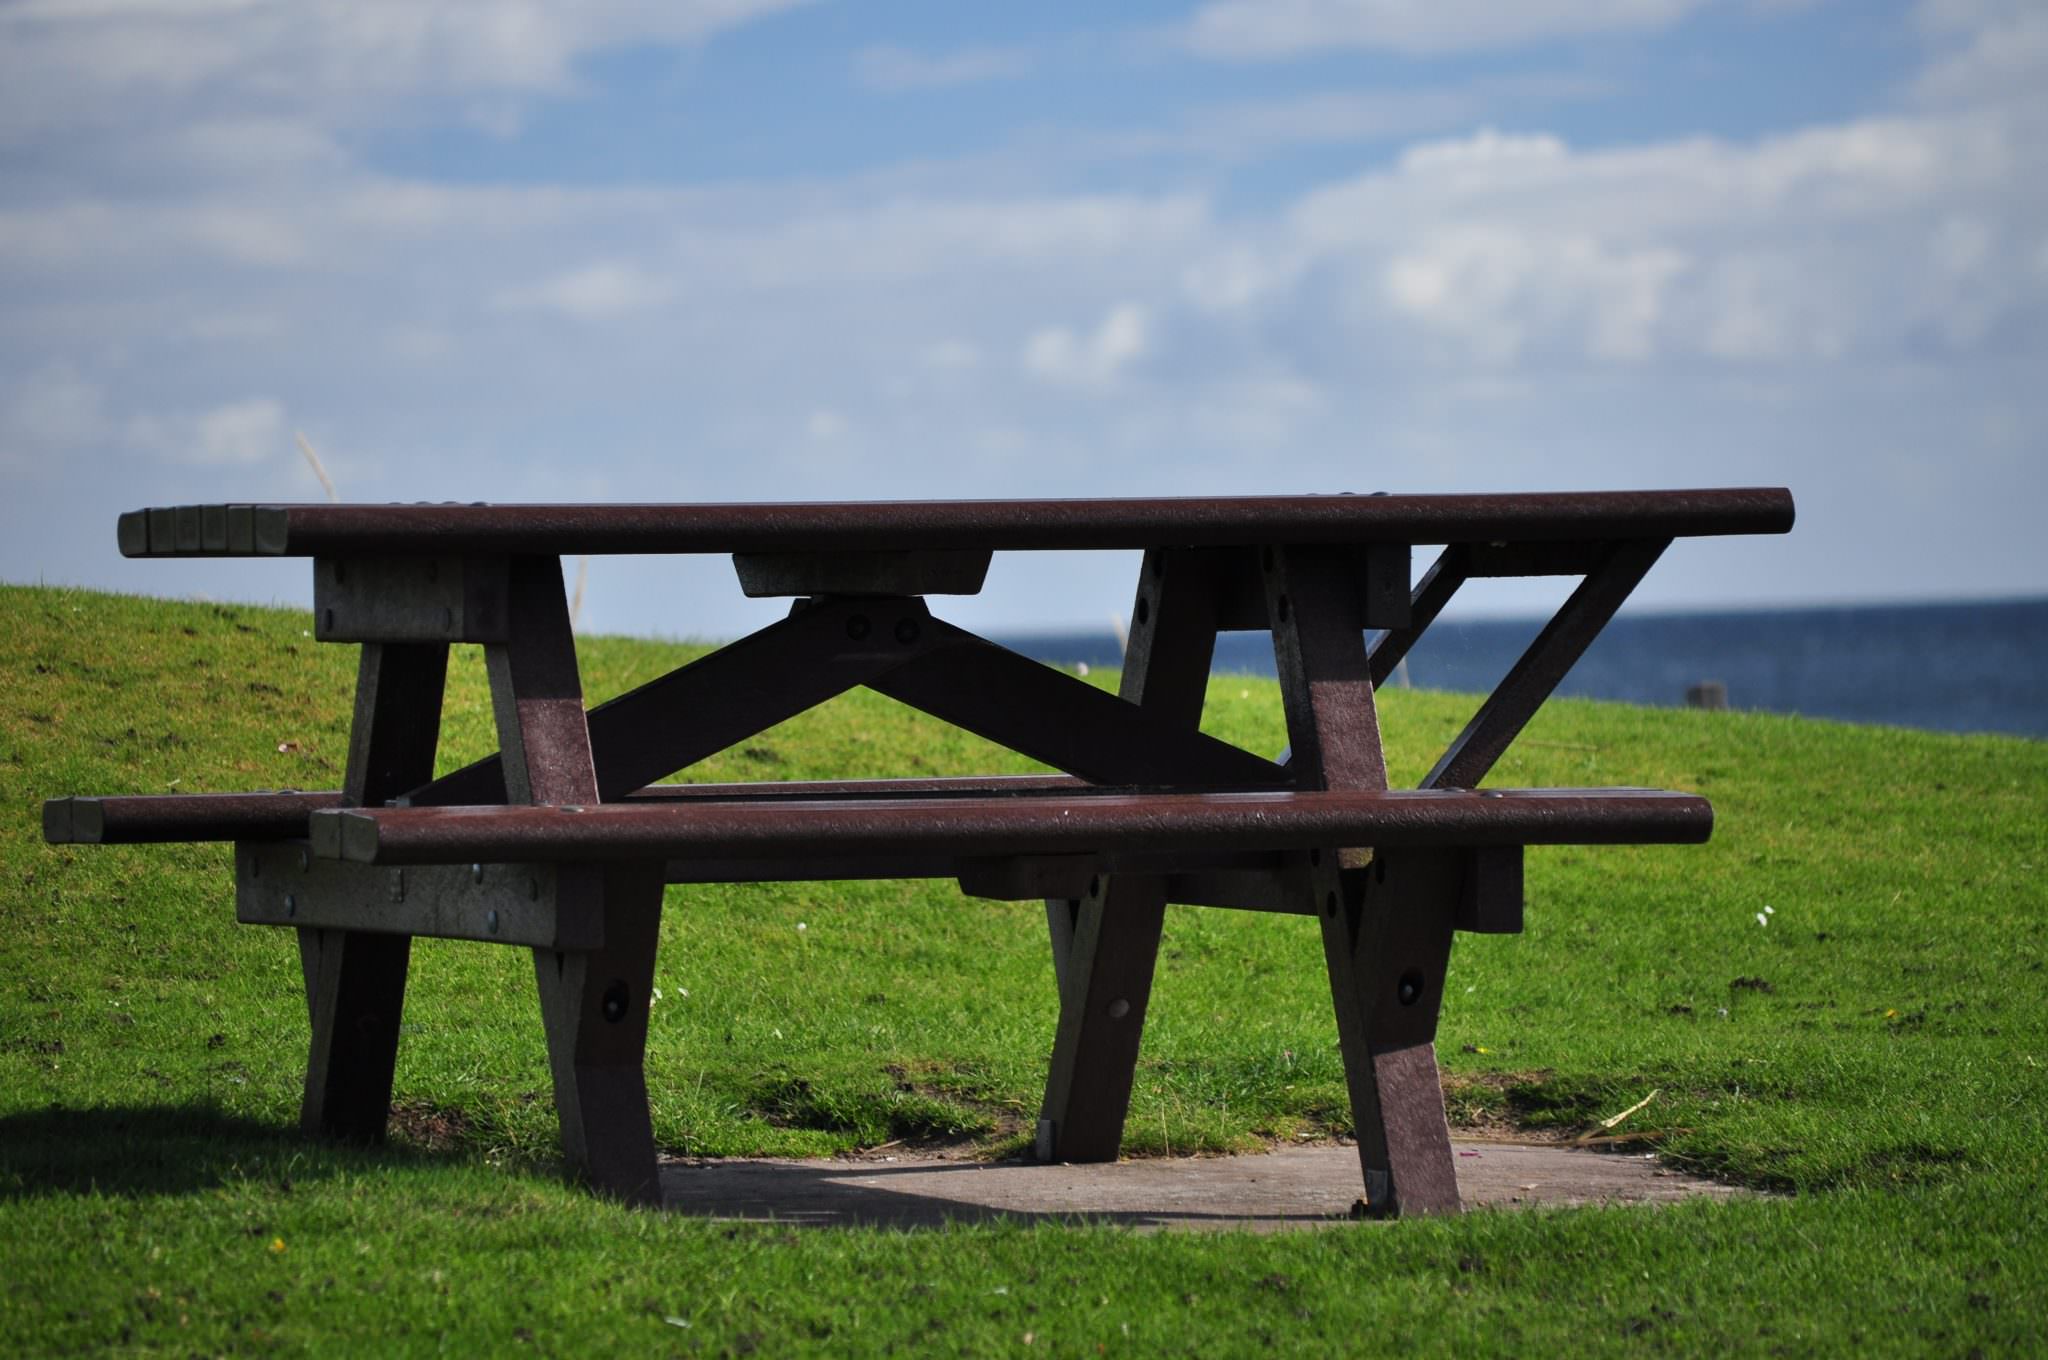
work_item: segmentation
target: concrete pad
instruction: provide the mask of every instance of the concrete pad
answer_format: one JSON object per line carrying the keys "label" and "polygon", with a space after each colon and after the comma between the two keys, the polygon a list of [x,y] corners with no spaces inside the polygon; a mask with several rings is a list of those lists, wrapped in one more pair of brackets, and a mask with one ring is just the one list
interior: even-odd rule
{"label": "concrete pad", "polygon": [[[1361,1171],[1355,1146],[1313,1146],[1240,1157],[1150,1158],[1107,1164],[990,1163],[920,1154],[823,1160],[690,1160],[665,1163],[660,1172],[664,1202],[671,1211],[726,1220],[770,1221],[802,1226],[936,1227],[948,1222],[1086,1220],[1149,1229],[1276,1231],[1346,1223],[1361,1192]],[[1462,1142],[1455,1145],[1461,1199],[1467,1208],[1667,1203],[1698,1196],[1724,1197],[1738,1192],[1730,1187],[1665,1169],[1641,1154],[1604,1153],[1550,1145]]]}

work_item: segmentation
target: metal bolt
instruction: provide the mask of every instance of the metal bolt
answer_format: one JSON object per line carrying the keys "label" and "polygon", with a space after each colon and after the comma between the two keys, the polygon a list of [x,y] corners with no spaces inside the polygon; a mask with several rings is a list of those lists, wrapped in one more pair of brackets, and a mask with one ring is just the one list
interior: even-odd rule
{"label": "metal bolt", "polygon": [[495,935],[499,933],[500,925],[500,918],[497,910],[493,909],[487,912],[485,922],[488,933]]}
{"label": "metal bolt", "polygon": [[921,629],[919,621],[914,617],[906,617],[897,622],[894,631],[897,641],[904,645],[910,645],[918,639]]}
{"label": "metal bolt", "polygon": [[296,916],[296,901],[295,896],[291,894],[287,894],[284,899],[285,913],[289,919]]}
{"label": "metal bolt", "polygon": [[1397,998],[1403,1006],[1415,1004],[1420,998],[1424,989],[1424,978],[1420,970],[1410,969],[1401,977],[1397,989]]}
{"label": "metal bolt", "polygon": [[324,616],[323,632],[332,633],[335,627],[335,610],[331,607],[324,610]]}
{"label": "metal bolt", "polygon": [[601,1009],[604,1019],[610,1023],[618,1023],[625,1018],[628,1008],[628,991],[622,980],[614,980],[608,987],[602,997]]}
{"label": "metal bolt", "polygon": [[299,851],[299,866],[304,873],[310,870],[310,852],[308,847],[302,847]]}
{"label": "metal bolt", "polygon": [[1119,998],[1111,1002],[1107,1010],[1108,1016],[1114,1020],[1120,1020],[1124,1018],[1130,1013],[1131,1006],[1127,999]]}
{"label": "metal bolt", "polygon": [[1140,595],[1136,602],[1134,612],[1136,624],[1143,625],[1148,621],[1149,613],[1149,603],[1146,597]]}
{"label": "metal bolt", "polygon": [[470,868],[473,883],[478,884],[482,884],[484,877],[484,869],[481,863],[473,863]]}
{"label": "metal bolt", "polygon": [[856,614],[849,617],[846,622],[846,633],[849,638],[856,641],[862,640],[868,636],[871,629],[870,620],[864,615]]}

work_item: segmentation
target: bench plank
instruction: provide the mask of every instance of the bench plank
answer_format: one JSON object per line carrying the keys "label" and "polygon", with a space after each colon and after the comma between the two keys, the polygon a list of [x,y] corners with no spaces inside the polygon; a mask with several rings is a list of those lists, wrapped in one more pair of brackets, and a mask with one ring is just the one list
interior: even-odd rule
{"label": "bench plank", "polygon": [[928,850],[975,855],[1193,851],[1222,844],[1237,850],[1306,849],[1326,845],[1467,847],[1480,845],[1702,843],[1712,830],[1711,806],[1697,795],[1651,790],[1528,790],[1422,790],[1175,794],[1104,794],[1069,797],[948,799],[940,816],[930,800],[627,803],[557,806],[330,809],[314,813],[308,820],[315,854],[367,863],[801,857]]}

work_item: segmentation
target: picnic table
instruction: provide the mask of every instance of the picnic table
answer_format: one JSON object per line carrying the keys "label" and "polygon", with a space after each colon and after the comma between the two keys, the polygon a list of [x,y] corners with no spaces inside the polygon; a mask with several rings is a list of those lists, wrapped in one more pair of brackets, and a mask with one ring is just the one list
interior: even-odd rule
{"label": "picnic table", "polygon": [[[206,505],[137,510],[118,521],[128,557],[311,557],[316,638],[362,645],[347,768],[340,790],[61,798],[44,805],[49,842],[233,841],[237,919],[297,930],[312,1032],[301,1122],[309,1133],[376,1141],[386,1129],[411,937],[448,937],[532,948],[566,1160],[594,1188],[632,1202],[659,1202],[643,1053],[665,884],[947,877],[972,897],[1045,901],[1060,1008],[1035,1144],[1040,1159],[1090,1162],[1117,1157],[1167,903],[1308,915],[1319,919],[1370,1213],[1453,1213],[1460,1207],[1433,1043],[1453,933],[1520,930],[1525,845],[1703,842],[1712,826],[1704,798],[1656,789],[1480,789],[1496,761],[1675,537],[1786,532],[1794,519],[1790,493],[1770,488],[1516,495],[1336,495],[1198,499],[679,505]],[[730,553],[744,594],[793,601],[787,617],[586,711],[560,564],[561,555]],[[1583,578],[1415,789],[1389,788],[1374,694],[1467,580],[1526,575]],[[659,782],[774,725],[862,685],[1058,770],[1050,775],[721,784]],[[978,593],[995,551],[1142,550],[1120,690],[1115,695],[942,620],[928,598]],[[1199,728],[1214,644],[1220,630],[1271,630],[1290,746],[1280,760],[1221,742]],[[448,648],[483,644],[500,747],[491,757],[434,777]],[[1439,545],[1439,555],[1414,579],[1414,549]]]}

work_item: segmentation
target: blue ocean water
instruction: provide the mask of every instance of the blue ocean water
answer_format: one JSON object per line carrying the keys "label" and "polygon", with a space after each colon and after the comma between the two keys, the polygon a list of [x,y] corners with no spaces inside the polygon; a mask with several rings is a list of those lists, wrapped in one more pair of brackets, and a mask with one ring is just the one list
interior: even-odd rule
{"label": "blue ocean water", "polygon": [[[1730,707],[1947,731],[2004,732],[2048,739],[2048,599],[1671,614],[1623,614],[1610,624],[1559,687],[1557,693],[1657,705],[1682,705],[1687,687],[1703,680],[1726,684]],[[1407,681],[1415,687],[1474,692],[1489,691],[1539,630],[1542,620],[1446,620],[1434,624],[1408,658]],[[1120,656],[1113,635],[1076,633],[1005,638],[1004,644],[1045,661],[1115,666]],[[1265,633],[1231,633],[1218,639],[1217,671],[1271,675],[1275,671],[1270,641]]]}

